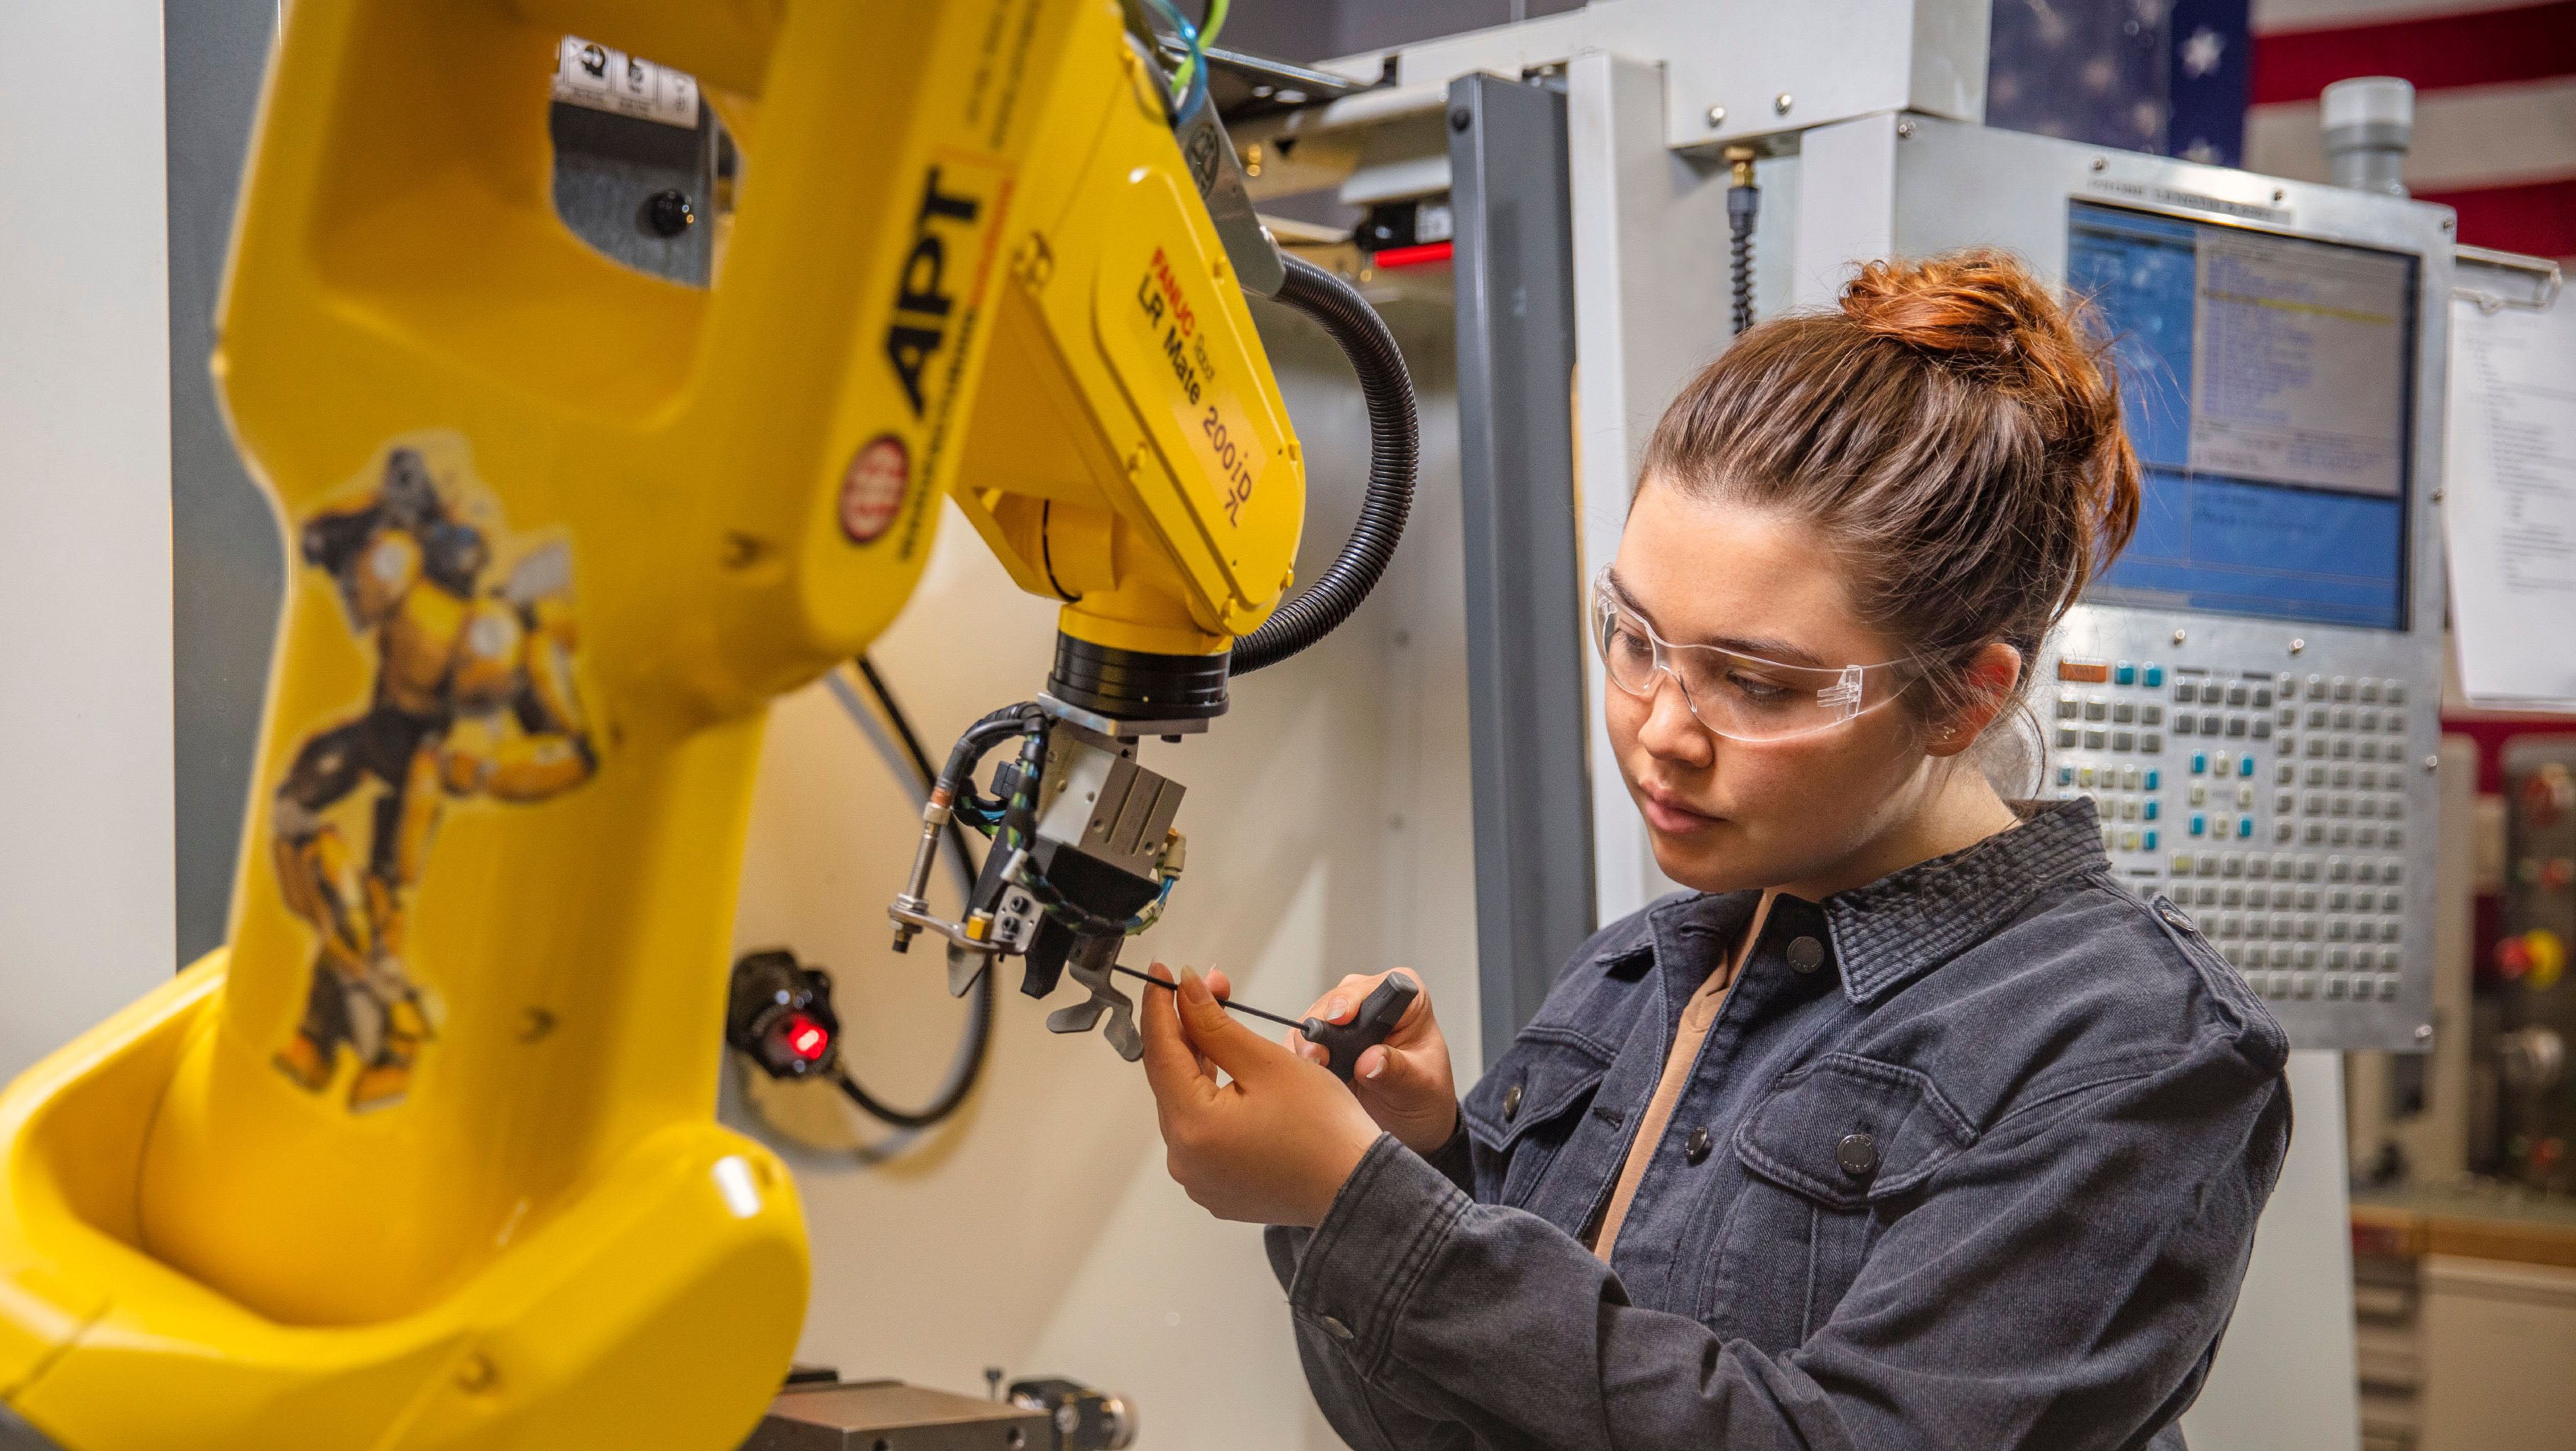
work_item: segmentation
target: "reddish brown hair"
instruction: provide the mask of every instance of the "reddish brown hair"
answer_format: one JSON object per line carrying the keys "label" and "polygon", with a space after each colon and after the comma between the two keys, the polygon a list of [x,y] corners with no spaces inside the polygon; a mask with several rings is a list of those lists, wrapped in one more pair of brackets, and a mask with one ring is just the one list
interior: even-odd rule
{"label": "reddish brown hair", "polygon": [[1649,446],[1644,476],[1692,496],[1735,500],[1805,518],[1833,541],[1862,617],[1924,666],[1923,688],[1910,694],[1917,712],[1935,718],[1967,702],[1965,667],[1982,647],[1999,639],[2022,652],[2024,684],[2046,634],[2136,528],[2140,470],[2122,423],[2116,376],[2081,303],[2057,298],[2009,253],[1973,250],[1921,261],[1869,263],[1844,289],[1837,309],[1784,315],[1750,329],[1691,381],[1661,419]]}

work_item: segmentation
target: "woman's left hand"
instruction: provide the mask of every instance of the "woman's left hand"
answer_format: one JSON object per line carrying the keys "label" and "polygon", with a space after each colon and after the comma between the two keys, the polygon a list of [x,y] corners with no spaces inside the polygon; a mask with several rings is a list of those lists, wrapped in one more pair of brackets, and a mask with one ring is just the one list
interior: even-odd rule
{"label": "woman's left hand", "polygon": [[[1326,1069],[1272,1042],[1232,1019],[1197,973],[1185,970],[1173,992],[1148,991],[1138,1008],[1144,1023],[1144,1067],[1156,1101],[1169,1172],[1196,1203],[1223,1219],[1313,1227],[1321,1222],[1339,1190],[1376,1140],[1380,1130],[1347,1088]],[[1169,969],[1155,963],[1151,975],[1169,982]],[[1218,1068],[1233,1081],[1219,1084]]]}

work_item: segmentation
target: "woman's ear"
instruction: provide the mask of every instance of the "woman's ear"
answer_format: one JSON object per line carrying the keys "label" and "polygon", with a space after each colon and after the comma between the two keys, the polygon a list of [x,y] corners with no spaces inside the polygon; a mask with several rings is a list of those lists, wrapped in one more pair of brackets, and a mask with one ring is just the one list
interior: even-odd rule
{"label": "woman's ear", "polygon": [[1996,640],[1979,649],[1965,670],[1966,702],[1933,730],[1927,753],[1935,757],[1952,757],[1968,749],[2011,702],[2020,678],[2023,657],[2014,646]]}

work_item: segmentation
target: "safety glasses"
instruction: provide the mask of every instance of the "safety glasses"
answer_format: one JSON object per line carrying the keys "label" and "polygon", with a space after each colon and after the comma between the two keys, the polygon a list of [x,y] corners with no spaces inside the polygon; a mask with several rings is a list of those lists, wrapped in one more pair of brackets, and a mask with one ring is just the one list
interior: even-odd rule
{"label": "safety glasses", "polygon": [[1665,676],[1672,679],[1698,722],[1716,735],[1745,742],[1779,741],[1829,729],[1895,700],[1915,677],[1910,659],[1863,665],[1819,667],[1781,663],[1716,645],[1666,642],[1621,594],[1607,568],[1593,581],[1591,631],[1610,684],[1634,698],[1651,701]]}

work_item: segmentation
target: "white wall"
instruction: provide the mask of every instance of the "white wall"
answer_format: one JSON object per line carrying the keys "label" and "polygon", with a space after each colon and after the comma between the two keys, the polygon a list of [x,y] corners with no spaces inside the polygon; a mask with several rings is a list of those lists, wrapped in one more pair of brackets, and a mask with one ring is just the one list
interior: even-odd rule
{"label": "white wall", "polygon": [[[1169,1182],[1143,1076],[1095,1035],[1053,1037],[1041,1025],[1047,1011],[1081,1000],[1071,981],[1043,1003],[1019,995],[1017,965],[1007,968],[987,1080],[959,1119],[888,1163],[788,1146],[811,1226],[815,1288],[799,1358],[867,1376],[980,1394],[984,1366],[1066,1375],[1130,1395],[1141,1413],[1141,1447],[1290,1451],[1339,1445],[1313,1410],[1255,1227],[1214,1222]],[[1466,1077],[1478,1062],[1465,650],[1450,311],[1388,304],[1423,398],[1421,491],[1403,546],[1378,594],[1345,628],[1303,657],[1236,683],[1233,712],[1179,747],[1147,742],[1144,761],[1188,787],[1178,824],[1191,837],[1190,865],[1167,917],[1124,958],[1227,967],[1245,1002],[1296,1014],[1342,973],[1412,965],[1423,974]],[[892,955],[883,911],[912,854],[918,814],[826,693],[815,688],[777,707],[758,788],[737,938],[741,948],[786,944],[834,969],[850,1064],[872,1091],[905,1104],[927,1101],[948,1062],[966,1009],[946,997],[935,943]],[[1016,591],[953,513],[922,589],[873,653],[936,758],[976,714],[1039,689],[1053,649],[1053,610]],[[1366,420],[1346,365],[1318,333],[1263,316],[1309,460],[1314,494],[1299,575],[1311,580],[1350,527],[1365,469]],[[809,1143],[873,1135],[828,1088],[799,1086],[780,1107]],[[933,899],[954,909],[944,876]],[[728,1119],[754,1122],[738,1098]]]}
{"label": "white wall", "polygon": [[161,5],[155,0],[0,5],[0,284],[0,1078],[6,1078],[170,974],[174,958],[168,338]]}
{"label": "white wall", "polygon": [[2287,1069],[2295,1120],[2289,1152],[2261,1220],[2238,1304],[2202,1395],[2181,1420],[2189,1444],[2200,1451],[2353,1451],[2360,1442],[2341,1055],[2320,1049],[2292,1052]]}

